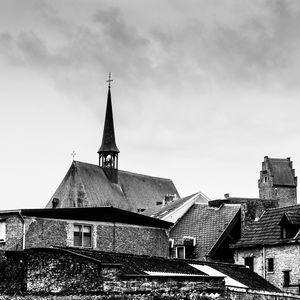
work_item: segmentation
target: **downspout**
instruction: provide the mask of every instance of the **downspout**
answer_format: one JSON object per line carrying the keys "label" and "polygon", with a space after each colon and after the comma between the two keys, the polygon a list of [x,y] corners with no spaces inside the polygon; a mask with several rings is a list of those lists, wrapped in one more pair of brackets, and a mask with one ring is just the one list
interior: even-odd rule
{"label": "downspout", "polygon": [[26,231],[25,230],[25,222],[24,218],[21,213],[21,210],[18,211],[18,212],[21,219],[22,225],[22,250],[25,250],[25,235]]}
{"label": "downspout", "polygon": [[266,251],[265,246],[262,246],[262,255],[263,263],[262,261],[263,271],[263,278],[266,279]]}
{"label": "downspout", "polygon": [[113,250],[111,251],[115,252],[115,244],[116,232],[115,234],[116,228],[116,224],[114,221],[113,226],[113,243],[112,247],[113,245]]}

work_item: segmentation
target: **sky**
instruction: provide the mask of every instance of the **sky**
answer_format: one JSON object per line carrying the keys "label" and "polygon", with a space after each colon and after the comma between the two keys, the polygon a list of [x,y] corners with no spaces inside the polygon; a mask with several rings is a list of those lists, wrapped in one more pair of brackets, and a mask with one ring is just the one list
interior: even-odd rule
{"label": "sky", "polygon": [[1,192],[0,209],[41,208],[48,202],[72,163],[72,151],[76,152],[75,160],[97,164],[104,122],[108,73],[112,72],[112,98],[117,146],[120,150],[119,169],[172,179],[182,197],[201,191],[211,199],[222,198],[225,193],[241,197],[258,197],[258,185],[259,173],[264,156],[282,158],[291,157],[297,175],[300,168],[300,83],[300,1],[274,0],[186,0],[147,0],[0,0],[0,172]]}

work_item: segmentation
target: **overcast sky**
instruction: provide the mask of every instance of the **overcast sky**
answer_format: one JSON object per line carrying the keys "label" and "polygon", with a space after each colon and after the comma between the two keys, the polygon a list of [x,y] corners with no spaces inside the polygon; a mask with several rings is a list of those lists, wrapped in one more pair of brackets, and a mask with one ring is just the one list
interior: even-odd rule
{"label": "overcast sky", "polygon": [[204,1],[154,0],[149,1],[131,0],[0,0],[0,130],[1,144],[0,151],[1,209],[44,207],[65,175],[72,161],[71,151],[77,152],[76,160],[98,164],[97,152],[101,143],[106,101],[108,72],[113,72],[112,96],[117,144],[120,150],[119,167],[124,170],[161,177],[171,178],[182,197],[200,191],[212,199],[223,197],[225,192],[233,196],[258,197],[257,181],[264,156],[285,158],[291,156],[297,175],[300,167],[300,83],[300,1],[252,0],[208,0]]}

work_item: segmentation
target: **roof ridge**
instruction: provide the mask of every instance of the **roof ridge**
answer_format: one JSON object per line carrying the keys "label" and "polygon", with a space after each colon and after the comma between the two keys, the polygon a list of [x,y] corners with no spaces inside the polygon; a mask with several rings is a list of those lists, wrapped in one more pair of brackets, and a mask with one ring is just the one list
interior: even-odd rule
{"label": "roof ridge", "polygon": [[[173,181],[169,178],[161,177],[138,173],[124,170],[118,169],[118,173],[119,172],[125,173],[132,174],[145,177],[161,179],[162,180]],[[76,165],[76,163],[89,165],[101,168],[102,169],[99,165],[94,164],[81,161],[75,161],[74,159],[73,163],[75,163]]]}

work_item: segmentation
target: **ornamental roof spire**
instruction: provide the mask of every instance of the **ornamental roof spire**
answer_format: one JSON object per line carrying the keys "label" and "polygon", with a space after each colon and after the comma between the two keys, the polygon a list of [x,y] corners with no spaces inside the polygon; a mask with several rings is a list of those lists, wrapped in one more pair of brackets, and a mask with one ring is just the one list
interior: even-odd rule
{"label": "ornamental roof spire", "polygon": [[100,148],[98,152],[99,154],[104,153],[118,153],[120,152],[116,144],[115,137],[112,106],[111,99],[111,82],[113,81],[111,78],[111,74],[109,71],[109,79],[107,80],[108,84],[108,89],[107,102],[105,120],[103,132],[102,143]]}

